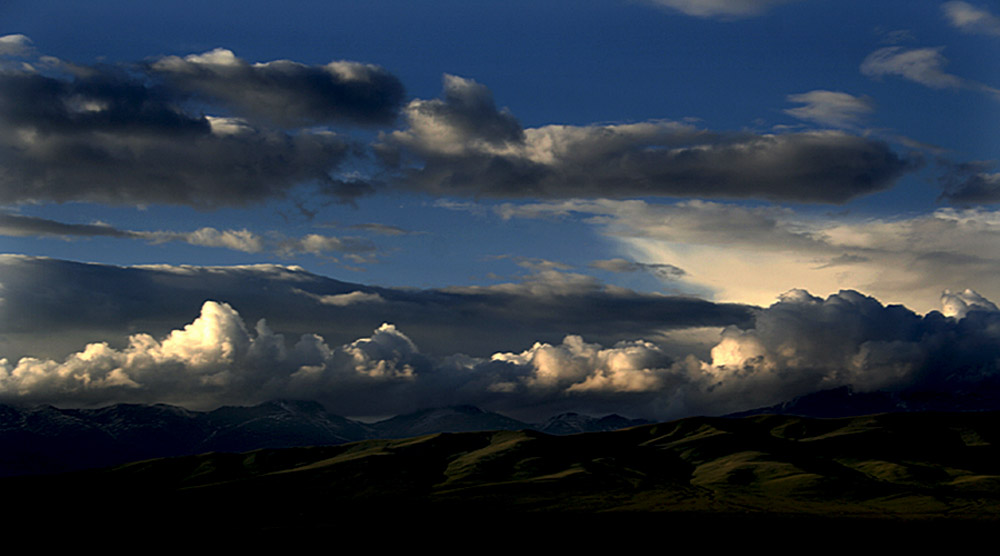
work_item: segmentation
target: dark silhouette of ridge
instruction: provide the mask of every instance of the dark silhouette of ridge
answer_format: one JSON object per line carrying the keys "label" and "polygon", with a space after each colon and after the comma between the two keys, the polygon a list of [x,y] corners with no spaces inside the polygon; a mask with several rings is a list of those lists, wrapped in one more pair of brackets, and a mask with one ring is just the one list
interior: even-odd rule
{"label": "dark silhouette of ridge", "polygon": [[970,390],[955,389],[938,391],[883,391],[859,392],[847,386],[811,393],[771,406],[734,413],[728,416],[738,417],[767,414],[790,415],[825,418],[849,417],[882,413],[907,412],[921,412],[994,411],[1000,409],[1000,384],[983,382]]}
{"label": "dark silhouette of ridge", "polygon": [[[332,445],[367,439],[413,437],[432,433],[546,428],[467,405],[426,409],[373,423],[363,423],[330,413],[319,403],[311,401],[277,400],[253,406],[225,406],[205,413],[163,404],[121,404],[95,409],[60,409],[50,406],[27,408],[0,405],[0,476],[55,473],[115,465],[132,461],[215,452],[245,452],[258,449]],[[563,434],[592,431],[643,423],[613,416],[601,420],[581,416],[581,425],[552,433]]]}

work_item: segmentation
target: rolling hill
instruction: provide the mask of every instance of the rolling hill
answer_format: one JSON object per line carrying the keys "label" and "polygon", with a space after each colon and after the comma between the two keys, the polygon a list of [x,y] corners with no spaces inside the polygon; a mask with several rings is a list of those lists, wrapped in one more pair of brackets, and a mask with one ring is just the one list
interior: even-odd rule
{"label": "rolling hill", "polygon": [[735,418],[698,417],[607,432],[555,436],[532,430],[432,434],[413,438],[368,440],[333,446],[259,450],[240,454],[216,453],[135,462],[111,468],[49,476],[6,478],[0,482],[8,502],[34,512],[70,500],[131,509],[144,516],[174,516],[179,508],[194,523],[231,521],[249,527],[321,527],[351,519],[430,519],[432,515],[468,520],[499,516],[545,515],[547,519],[629,518],[630,524],[666,515],[678,521],[755,523],[761,519],[816,523],[834,518],[858,523],[993,524],[1000,515],[1000,412],[980,413],[901,413],[837,419],[817,419],[769,415]]}

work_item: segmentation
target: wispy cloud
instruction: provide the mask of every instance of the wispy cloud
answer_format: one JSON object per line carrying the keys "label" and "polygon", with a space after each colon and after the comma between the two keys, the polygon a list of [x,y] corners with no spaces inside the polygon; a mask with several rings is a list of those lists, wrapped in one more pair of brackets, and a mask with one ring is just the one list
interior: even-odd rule
{"label": "wispy cloud", "polygon": [[348,228],[372,232],[381,235],[392,236],[415,235],[423,234],[424,232],[410,230],[397,226],[380,223],[363,223],[349,226]]}
{"label": "wispy cloud", "polygon": [[975,6],[967,2],[961,1],[950,1],[942,4],[942,9],[947,19],[951,25],[965,32],[996,36],[1000,36],[1000,18],[992,14],[987,8]]}
{"label": "wispy cloud", "polygon": [[4,212],[0,212],[0,234],[12,237],[51,236],[64,237],[104,237],[135,238],[140,237],[137,233],[126,230],[121,230],[105,224],[81,224],[65,223],[47,219]]}
{"label": "wispy cloud", "polygon": [[790,102],[803,104],[803,106],[784,110],[785,113],[799,119],[827,126],[838,128],[851,128],[857,126],[870,114],[874,111],[874,102],[868,97],[857,97],[846,93],[826,90],[814,90],[806,93],[789,95],[786,99]]}
{"label": "wispy cloud", "polygon": [[801,0],[646,0],[647,2],[675,10],[690,16],[709,18],[737,19],[757,16],[779,5],[795,2]]}
{"label": "wispy cloud", "polygon": [[897,46],[892,46],[877,50],[869,55],[862,63],[860,69],[864,75],[876,78],[888,75],[897,76],[936,89],[967,89],[988,93],[1000,99],[1000,90],[979,82],[960,77],[945,71],[948,60],[943,54],[944,47],[908,49]]}
{"label": "wispy cloud", "polygon": [[677,266],[665,263],[642,263],[621,258],[613,258],[615,259],[601,260],[594,261],[589,265],[593,268],[618,273],[649,272],[661,279],[668,280],[674,280],[679,279],[685,276],[686,272]]}
{"label": "wispy cloud", "polygon": [[207,247],[224,248],[249,253],[270,252],[284,256],[305,253],[316,255],[326,255],[331,253],[370,254],[377,251],[375,244],[365,238],[351,237],[337,237],[318,234],[309,234],[299,237],[289,237],[281,233],[271,232],[262,235],[246,229],[234,230],[222,230],[212,227],[205,227],[189,232],[167,231],[162,230],[150,231],[119,229],[106,224],[73,224],[35,217],[0,212],[0,234],[15,237],[52,236],[70,239],[76,237],[109,237],[141,240],[154,244],[178,242]]}

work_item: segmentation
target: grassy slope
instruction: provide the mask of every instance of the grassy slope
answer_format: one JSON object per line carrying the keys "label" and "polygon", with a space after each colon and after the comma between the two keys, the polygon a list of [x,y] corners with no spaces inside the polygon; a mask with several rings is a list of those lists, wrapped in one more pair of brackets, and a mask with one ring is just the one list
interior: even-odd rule
{"label": "grassy slope", "polygon": [[201,520],[218,514],[266,523],[321,523],[342,515],[478,515],[540,511],[590,515],[599,512],[671,513],[675,515],[847,516],[896,519],[949,518],[991,521],[1000,511],[1000,413],[896,414],[827,420],[765,415],[743,419],[693,418],[613,432],[556,437],[530,431],[438,434],[409,439],[365,441],[341,446],[256,451],[244,454],[211,454],[134,463],[104,470],[49,477],[11,479],[0,482],[9,499],[30,505],[58,500],[101,501],[111,506],[167,512],[179,507]]}

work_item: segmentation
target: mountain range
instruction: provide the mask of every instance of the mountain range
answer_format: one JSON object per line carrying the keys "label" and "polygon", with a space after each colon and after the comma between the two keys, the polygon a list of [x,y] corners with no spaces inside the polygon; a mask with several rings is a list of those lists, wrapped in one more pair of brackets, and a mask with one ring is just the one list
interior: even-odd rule
{"label": "mountain range", "polygon": [[245,452],[256,449],[332,445],[368,439],[412,437],[434,433],[495,430],[536,430],[551,434],[565,434],[611,430],[648,423],[611,414],[601,419],[573,413],[558,415],[541,424],[527,423],[471,406],[456,406],[423,410],[373,423],[362,423],[333,414],[314,401],[273,401],[250,407],[225,406],[209,412],[198,412],[168,405],[120,404],[97,409],[62,409],[46,406],[23,409],[0,404],[0,476],[52,473],[114,465],[139,460],[213,452]]}

